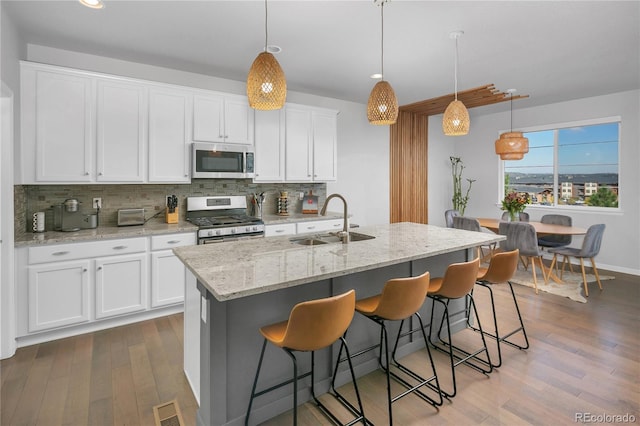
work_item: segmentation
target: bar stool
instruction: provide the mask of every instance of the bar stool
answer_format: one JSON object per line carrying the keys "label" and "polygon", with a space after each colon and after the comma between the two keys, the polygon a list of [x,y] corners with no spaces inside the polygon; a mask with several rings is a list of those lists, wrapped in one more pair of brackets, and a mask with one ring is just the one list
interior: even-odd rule
{"label": "bar stool", "polygon": [[[498,357],[498,363],[492,363],[494,368],[500,367],[502,363],[501,348],[501,343],[507,344],[518,349],[525,350],[529,348],[529,342],[512,284],[510,280],[513,276],[517,268],[520,250],[516,249],[508,252],[500,252],[493,255],[488,268],[480,268],[478,273],[477,284],[489,290],[494,325],[495,335],[487,331],[482,331],[483,334],[496,340]],[[497,317],[492,285],[507,283],[510,289],[520,326],[505,334],[499,334]],[[507,339],[519,332],[522,332],[525,344],[521,345]],[[477,332],[481,332],[480,328],[473,326],[469,321],[467,326]]]}
{"label": "bar stool", "polygon": [[[380,326],[380,343],[355,353],[352,357],[356,357],[379,347],[380,351],[378,359],[379,365],[386,372],[389,425],[393,425],[392,403],[413,392],[429,403],[435,406],[442,406],[442,396],[434,364],[428,344],[422,320],[418,311],[424,303],[429,286],[430,278],[429,271],[416,277],[389,279],[384,286],[381,294],[359,300],[355,303],[355,310]],[[419,322],[433,374],[429,378],[425,378],[398,362],[396,358],[396,353],[400,336],[405,320],[415,315]],[[385,321],[401,321],[391,357],[394,366],[418,383],[413,385],[402,377],[390,370],[388,337]],[[391,395],[390,376],[404,386],[407,390],[395,396]],[[426,387],[437,393],[437,400],[422,392],[421,387]],[[385,361],[382,362],[383,352]]]}
{"label": "bar stool", "polygon": [[[444,277],[434,278],[431,283],[428,295],[434,302],[434,308],[431,314],[431,327],[434,323],[435,302],[442,304],[444,308],[443,315],[437,334],[438,344],[432,342],[431,329],[429,333],[429,341],[436,349],[449,354],[451,367],[453,387],[453,392],[441,391],[444,395],[450,398],[454,397],[457,391],[455,373],[455,367],[463,363],[485,374],[492,372],[492,364],[476,308],[472,293],[478,273],[480,260],[477,256],[473,261],[452,264],[447,267]],[[469,300],[477,321],[483,346],[472,353],[453,345],[452,341],[448,306],[450,300],[465,298],[465,308]],[[448,341],[442,340],[442,329],[446,319]],[[486,355],[486,360],[478,357],[483,351]]]}
{"label": "bar stool", "polygon": [[[356,417],[346,425],[351,425],[360,421],[367,424],[351,361],[349,357],[349,351],[344,335],[354,315],[355,299],[355,291],[351,290],[343,294],[331,297],[298,303],[293,307],[288,320],[260,328],[260,332],[264,337],[264,341],[245,419],[245,425],[248,425],[252,405],[254,398],[293,382],[293,424],[297,425],[297,384],[300,379],[311,375],[311,394],[315,402],[322,412],[337,424],[341,423],[315,395],[314,384],[315,351],[330,346],[340,338],[341,342],[340,354],[343,348],[346,352],[359,410],[342,397],[329,392],[346,408]],[[282,349],[291,357],[293,365],[293,377],[288,380],[260,391],[256,391],[257,384],[267,343],[268,342]],[[294,351],[305,352],[311,352],[311,370],[298,376],[297,361]]]}

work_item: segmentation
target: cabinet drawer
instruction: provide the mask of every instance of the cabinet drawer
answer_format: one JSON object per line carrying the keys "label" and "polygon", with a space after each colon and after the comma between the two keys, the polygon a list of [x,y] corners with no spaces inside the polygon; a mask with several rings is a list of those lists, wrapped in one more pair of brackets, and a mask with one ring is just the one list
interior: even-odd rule
{"label": "cabinet drawer", "polygon": [[297,233],[310,233],[315,232],[338,231],[342,230],[343,226],[343,219],[329,219],[331,220],[308,221],[304,222],[300,222],[296,224],[297,228]]}
{"label": "cabinet drawer", "polygon": [[273,236],[277,236],[292,235],[296,234],[296,223],[284,223],[286,224],[268,225],[265,226],[265,237]]}
{"label": "cabinet drawer", "polygon": [[147,251],[147,237],[135,238],[115,240],[89,242],[85,243],[75,243],[37,247],[30,247],[28,254],[28,264],[33,264],[62,261],[104,256],[143,252]]}
{"label": "cabinet drawer", "polygon": [[169,249],[182,246],[196,245],[196,233],[184,233],[180,234],[160,235],[151,237],[151,251]]}

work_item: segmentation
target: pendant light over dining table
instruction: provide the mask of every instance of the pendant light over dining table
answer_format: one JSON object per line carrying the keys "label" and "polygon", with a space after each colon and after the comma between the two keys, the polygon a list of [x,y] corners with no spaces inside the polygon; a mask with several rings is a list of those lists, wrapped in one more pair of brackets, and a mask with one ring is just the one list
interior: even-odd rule
{"label": "pendant light over dining table", "polygon": [[267,0],[265,0],[265,42],[264,51],[258,54],[251,66],[247,79],[247,94],[250,107],[259,110],[273,110],[280,109],[285,105],[287,91],[285,74],[273,54],[268,51],[268,27]]}
{"label": "pendant light over dining table", "polygon": [[384,80],[384,4],[389,0],[373,0],[381,7],[381,64],[380,81],[376,83],[369,96],[367,107],[367,117],[369,122],[374,125],[390,125],[395,124],[398,114],[398,102],[394,91],[390,84]]}
{"label": "pendant light over dining table", "polygon": [[502,160],[523,160],[524,154],[528,153],[529,149],[528,139],[524,137],[522,132],[513,132],[513,94],[516,89],[508,89],[507,92],[510,93],[510,131],[502,134],[495,142],[495,152],[499,155]]}
{"label": "pendant light over dining table", "polygon": [[455,50],[454,73],[454,100],[449,104],[444,113],[442,126],[444,134],[448,136],[456,136],[469,134],[470,121],[469,114],[465,106],[457,97],[457,78],[458,56],[458,38],[465,33],[462,31],[455,31],[450,33],[450,38],[455,38]]}

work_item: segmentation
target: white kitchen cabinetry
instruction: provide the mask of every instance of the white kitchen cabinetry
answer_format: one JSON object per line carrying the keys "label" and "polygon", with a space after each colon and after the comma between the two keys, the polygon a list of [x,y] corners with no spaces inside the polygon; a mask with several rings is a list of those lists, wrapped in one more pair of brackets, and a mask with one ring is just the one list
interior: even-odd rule
{"label": "white kitchen cabinetry", "polygon": [[125,82],[97,79],[97,171],[96,180],[107,182],[144,182],[146,173],[146,163],[147,91],[143,85]]}
{"label": "white kitchen cabinetry", "polygon": [[28,324],[27,331],[32,332],[81,323],[89,321],[89,303],[90,299],[89,286],[89,273],[90,263],[87,259],[78,261],[32,266],[28,268]]}
{"label": "white kitchen cabinetry", "polygon": [[190,182],[190,135],[192,110],[191,106],[192,96],[190,92],[176,89],[161,87],[150,88],[149,96],[149,182],[165,182],[186,183]]}
{"label": "white kitchen cabinetry", "polygon": [[337,111],[333,111],[291,104],[286,104],[285,109],[285,172],[286,180],[296,182],[321,181],[336,181],[337,157]]}
{"label": "white kitchen cabinetry", "polygon": [[22,63],[21,74],[21,133],[23,142],[20,149],[24,179],[25,183],[50,182],[91,182],[94,176],[95,147],[93,93],[93,79],[81,73]]}
{"label": "white kitchen cabinetry", "polygon": [[146,252],[140,254],[116,256],[95,259],[95,266],[96,271],[95,280],[95,304],[96,308],[95,317],[99,319],[143,310],[147,308],[148,301],[147,256]]}
{"label": "white kitchen cabinetry", "polygon": [[254,182],[281,182],[285,180],[285,155],[284,132],[284,112],[281,108],[280,110],[260,111],[255,111],[255,173]]}
{"label": "white kitchen cabinetry", "polygon": [[209,92],[199,92],[194,95],[193,102],[193,141],[205,142],[234,143],[252,145],[254,141],[254,111],[249,107],[247,98],[243,96],[220,94]]}
{"label": "white kitchen cabinetry", "polygon": [[308,221],[300,222],[296,223],[296,232],[299,234],[305,233],[309,233],[335,231],[341,231],[343,228],[343,219],[332,219],[328,220]]}
{"label": "white kitchen cabinetry", "polygon": [[285,223],[282,224],[265,225],[265,237],[276,236],[292,235],[296,234],[296,223]]}
{"label": "white kitchen cabinetry", "polygon": [[196,237],[194,233],[188,233],[184,234],[177,234],[157,236],[151,236],[151,307],[158,307],[183,302],[184,298],[185,286],[186,268],[182,262],[173,254],[172,248],[176,247],[192,245],[196,245]]}

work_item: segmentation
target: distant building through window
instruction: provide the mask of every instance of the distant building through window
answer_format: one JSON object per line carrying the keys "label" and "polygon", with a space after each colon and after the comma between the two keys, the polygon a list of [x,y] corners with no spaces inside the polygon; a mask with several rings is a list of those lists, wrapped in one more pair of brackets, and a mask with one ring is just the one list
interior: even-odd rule
{"label": "distant building through window", "polygon": [[513,191],[530,194],[531,205],[600,207],[615,208],[619,207],[619,148],[620,118],[611,118],[563,125],[555,125],[551,128],[540,128],[524,132],[524,136],[529,139],[529,151],[522,160],[512,161],[504,161],[504,187],[505,193]]}

